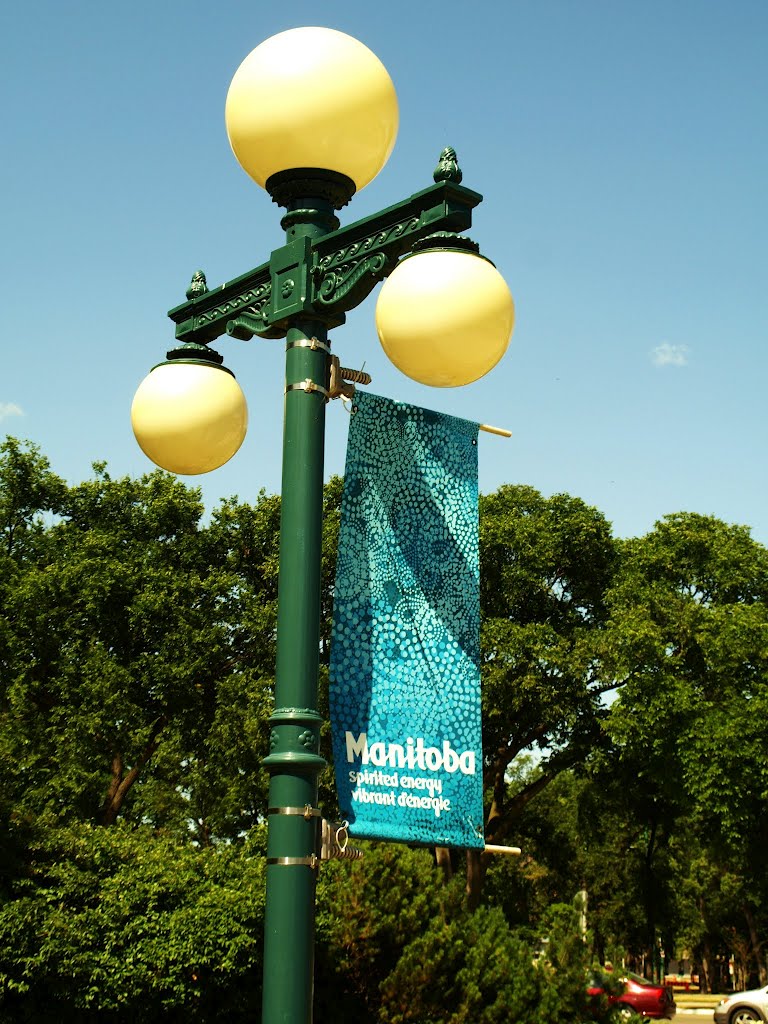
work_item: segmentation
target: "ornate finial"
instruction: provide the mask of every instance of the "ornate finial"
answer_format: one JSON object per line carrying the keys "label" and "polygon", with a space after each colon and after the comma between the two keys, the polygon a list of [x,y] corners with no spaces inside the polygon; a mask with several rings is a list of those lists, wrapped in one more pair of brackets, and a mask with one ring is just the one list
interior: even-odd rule
{"label": "ornate finial", "polygon": [[187,300],[192,300],[208,292],[206,277],[202,270],[197,270],[193,275],[189,286],[186,291],[186,296]]}
{"label": "ornate finial", "polygon": [[463,176],[457,161],[456,151],[452,147],[447,147],[441,152],[438,164],[433,173],[434,182],[446,181],[450,181],[460,184]]}

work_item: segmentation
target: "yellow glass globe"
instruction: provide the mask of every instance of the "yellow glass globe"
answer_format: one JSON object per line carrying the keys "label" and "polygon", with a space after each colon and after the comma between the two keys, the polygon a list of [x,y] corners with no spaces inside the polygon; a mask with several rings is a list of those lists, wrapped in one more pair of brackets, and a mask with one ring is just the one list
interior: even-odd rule
{"label": "yellow glass globe", "polygon": [[262,188],[271,174],[296,168],[321,168],[347,175],[360,190],[379,173],[391,153],[397,134],[399,118],[397,98],[392,80],[381,62],[363,43],[341,32],[325,28],[297,28],[269,37],[247,56],[235,74],[227,96],[225,114],[228,137],[235,156],[245,170]]}
{"label": "yellow glass globe", "polygon": [[173,473],[195,475],[212,471],[227,462],[241,446],[247,430],[247,405],[240,386],[230,373],[215,366],[176,361],[162,364],[151,371],[138,388],[131,409],[132,427],[141,449],[158,466]]}
{"label": "yellow glass globe", "polygon": [[461,386],[479,379],[498,363],[508,347],[514,325],[514,303],[506,282],[490,262],[470,252],[429,250],[404,259],[384,282],[376,306],[376,325],[381,344],[390,360],[407,376],[421,383],[437,387]]}

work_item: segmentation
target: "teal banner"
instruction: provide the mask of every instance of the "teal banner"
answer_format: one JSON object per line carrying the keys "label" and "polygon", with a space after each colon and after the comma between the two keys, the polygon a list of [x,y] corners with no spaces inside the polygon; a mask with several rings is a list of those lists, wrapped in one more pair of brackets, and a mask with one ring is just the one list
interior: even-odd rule
{"label": "teal banner", "polygon": [[484,847],[479,652],[479,597],[477,424],[369,394],[355,394],[347,452],[335,590],[330,675],[331,716],[336,777],[340,807],[352,836],[433,845],[480,848]]}

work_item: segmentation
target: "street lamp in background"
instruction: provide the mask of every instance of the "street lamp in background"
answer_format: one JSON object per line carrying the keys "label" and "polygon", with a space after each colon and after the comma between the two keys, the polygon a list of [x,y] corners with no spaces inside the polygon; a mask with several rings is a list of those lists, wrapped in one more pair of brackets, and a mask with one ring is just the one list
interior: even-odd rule
{"label": "street lamp in background", "polygon": [[385,278],[376,309],[376,326],[386,354],[408,377],[433,386],[449,387],[473,382],[491,369],[505,353],[513,328],[514,312],[510,291],[498,271],[461,232],[471,226],[471,212],[483,197],[463,186],[454,150],[444,150],[429,186],[397,204],[342,229],[335,213],[379,173],[393,148],[398,126],[398,102],[388,71],[366,46],[341,32],[323,28],[299,28],[270,37],[248,55],[234,76],[226,102],[227,131],[234,154],[245,170],[285,211],[280,223],[287,237],[265,263],[214,289],[196,271],[184,302],[168,312],[175,324],[176,345],[140,385],[132,407],[133,428],[142,450],[158,465],[175,473],[196,474],[218,468],[238,450],[247,429],[247,407],[240,386],[209,343],[225,334],[238,339],[286,338],[286,359],[276,679],[269,754],[264,763],[270,774],[263,1010],[263,1024],[307,1024],[312,1018],[315,880],[319,857],[318,776],[325,763],[319,752],[320,717],[317,708],[325,403],[348,389],[337,359],[331,355],[328,333]]}

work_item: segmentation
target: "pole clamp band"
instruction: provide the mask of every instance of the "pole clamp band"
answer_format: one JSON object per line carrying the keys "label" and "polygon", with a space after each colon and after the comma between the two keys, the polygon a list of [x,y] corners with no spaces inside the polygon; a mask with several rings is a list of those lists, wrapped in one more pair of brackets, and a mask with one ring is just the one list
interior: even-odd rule
{"label": "pole clamp band", "polygon": [[267,811],[267,815],[279,815],[300,816],[308,821],[315,817],[321,817],[321,812],[318,808],[314,808],[309,805],[302,807],[295,806],[277,807],[270,807]]}
{"label": "pole clamp band", "polygon": [[290,342],[286,346],[286,351],[295,348],[308,348],[313,351],[321,350],[330,355],[331,351],[330,346],[314,337],[310,339],[301,339]]}
{"label": "pole clamp band", "polygon": [[272,857],[266,859],[266,865],[294,866],[308,866],[315,870],[319,866],[320,860],[316,854],[313,854],[308,857]]}
{"label": "pole clamp band", "polygon": [[296,390],[301,390],[307,392],[318,392],[324,396],[327,400],[329,397],[329,393],[327,389],[315,383],[311,379],[307,378],[306,380],[291,384],[286,385],[285,389],[285,393]]}

